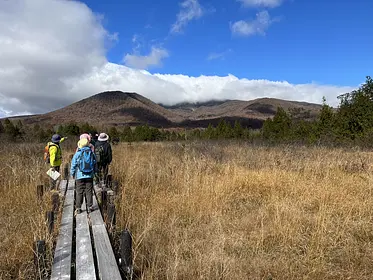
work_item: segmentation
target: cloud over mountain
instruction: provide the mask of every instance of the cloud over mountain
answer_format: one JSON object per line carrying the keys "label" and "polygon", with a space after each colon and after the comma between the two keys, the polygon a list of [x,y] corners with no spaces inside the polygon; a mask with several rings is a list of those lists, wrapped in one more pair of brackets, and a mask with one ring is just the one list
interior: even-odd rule
{"label": "cloud over mountain", "polygon": [[[117,34],[110,34],[102,25],[102,16],[95,14],[86,5],[76,1],[56,0],[17,0],[15,1],[0,1],[0,115],[13,115],[27,112],[32,113],[40,113],[59,108],[104,90],[135,91],[155,101],[170,104],[185,101],[205,101],[211,99],[239,99],[246,100],[264,96],[312,102],[321,102],[322,96],[326,96],[328,101],[335,103],[337,95],[351,90],[353,88],[312,84],[293,85],[285,81],[275,81],[240,79],[231,74],[224,77],[210,76],[191,77],[184,75],[152,74],[146,71],[108,62],[106,58],[107,45],[119,39]],[[159,54],[165,58],[166,53],[153,52],[148,56],[138,58],[127,56],[128,65],[144,68],[148,65],[158,63]]]}

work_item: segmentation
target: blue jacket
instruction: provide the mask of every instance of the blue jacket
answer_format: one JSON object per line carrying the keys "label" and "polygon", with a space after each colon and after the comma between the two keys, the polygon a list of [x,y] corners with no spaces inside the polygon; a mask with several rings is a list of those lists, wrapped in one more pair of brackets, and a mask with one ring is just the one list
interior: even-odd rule
{"label": "blue jacket", "polygon": [[[71,176],[77,180],[81,179],[92,178],[94,177],[96,171],[97,165],[95,160],[94,165],[95,166],[94,171],[89,174],[83,173],[80,171],[78,167],[79,163],[79,157],[81,154],[83,150],[90,150],[90,147],[84,147],[80,149],[78,149],[78,150],[74,155],[72,159],[70,172]],[[95,159],[95,154],[94,157]]]}

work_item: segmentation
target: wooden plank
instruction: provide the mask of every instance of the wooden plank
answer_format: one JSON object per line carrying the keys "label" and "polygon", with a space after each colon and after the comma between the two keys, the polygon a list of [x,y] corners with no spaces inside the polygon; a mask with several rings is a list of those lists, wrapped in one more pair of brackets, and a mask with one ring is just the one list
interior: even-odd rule
{"label": "wooden plank", "polygon": [[95,184],[94,187],[94,191],[97,197],[100,197],[102,190],[102,188],[98,185],[100,184]]}
{"label": "wooden plank", "polygon": [[67,188],[66,197],[64,203],[62,217],[61,221],[59,234],[54,255],[51,278],[51,280],[64,279],[70,279],[71,275],[71,265],[72,251],[73,231],[74,197],[74,187],[75,183],[74,180],[69,180]]}
{"label": "wooden plank", "polygon": [[122,280],[119,270],[110,242],[105,225],[103,224],[101,225],[96,225],[92,226],[94,240],[95,242],[95,249],[97,258],[99,277],[102,280]]}
{"label": "wooden plank", "polygon": [[93,206],[97,209],[90,213],[90,217],[92,228],[95,249],[97,260],[99,276],[100,280],[122,280],[119,270],[115,257],[105,225],[98,207],[96,196],[94,194],[93,199]]}
{"label": "wooden plank", "polygon": [[95,193],[93,196],[93,203],[92,205],[95,210],[91,212],[89,216],[90,218],[90,223],[92,226],[95,225],[99,225],[103,224],[103,221],[101,213],[99,207],[97,199]]}
{"label": "wooden plank", "polygon": [[95,183],[97,184],[94,184],[94,188],[95,192],[97,192],[101,190],[102,188],[98,185],[100,184]]}
{"label": "wooden plank", "polygon": [[60,194],[64,196],[65,196],[66,192],[67,186],[68,181],[66,180],[62,180],[59,186]]}
{"label": "wooden plank", "polygon": [[92,247],[87,214],[87,209],[85,199],[81,208],[83,212],[80,214],[76,215],[76,279],[85,280],[89,280],[96,279],[94,263]]}

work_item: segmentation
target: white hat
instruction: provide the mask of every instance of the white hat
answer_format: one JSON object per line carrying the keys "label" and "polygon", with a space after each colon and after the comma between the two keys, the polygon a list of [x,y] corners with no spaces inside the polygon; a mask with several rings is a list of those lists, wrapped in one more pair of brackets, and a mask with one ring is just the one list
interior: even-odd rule
{"label": "white hat", "polygon": [[101,142],[106,141],[109,139],[109,136],[105,133],[100,133],[99,138],[98,136],[98,141],[103,141]]}

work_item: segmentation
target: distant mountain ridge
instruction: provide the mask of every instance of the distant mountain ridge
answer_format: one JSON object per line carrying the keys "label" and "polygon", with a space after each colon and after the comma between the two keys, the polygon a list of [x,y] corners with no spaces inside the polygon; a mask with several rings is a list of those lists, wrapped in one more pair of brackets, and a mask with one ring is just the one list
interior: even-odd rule
{"label": "distant mountain ridge", "polygon": [[250,101],[232,100],[214,100],[206,102],[192,103],[186,103],[186,102],[170,106],[162,106],[186,118],[195,120],[202,119],[220,117],[235,117],[254,118],[260,120],[264,120],[269,117],[273,117],[279,107],[292,111],[298,110],[300,114],[306,115],[310,118],[316,117],[322,106],[319,104],[308,103],[306,102],[290,101],[272,98],[261,98]]}
{"label": "distant mountain ridge", "polygon": [[149,99],[134,92],[106,91],[81,100],[65,107],[45,114],[17,117],[15,118],[21,119],[27,124],[37,124],[53,125],[64,124],[72,122],[82,123],[87,122],[93,125],[110,126],[123,126],[127,125],[134,126],[144,124],[156,127],[173,128],[187,128],[206,127],[210,123],[215,125],[222,119],[232,122],[239,120],[243,126],[255,128],[260,128],[264,120],[268,118],[273,117],[278,107],[282,107],[286,110],[298,113],[301,118],[315,118],[321,109],[321,105],[303,102],[292,101],[270,98],[261,98],[249,101],[233,100],[213,100],[205,102],[189,103],[186,102],[170,106],[155,103]]}

